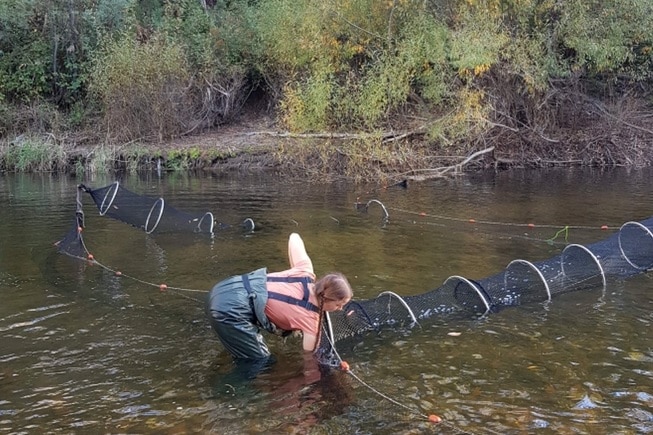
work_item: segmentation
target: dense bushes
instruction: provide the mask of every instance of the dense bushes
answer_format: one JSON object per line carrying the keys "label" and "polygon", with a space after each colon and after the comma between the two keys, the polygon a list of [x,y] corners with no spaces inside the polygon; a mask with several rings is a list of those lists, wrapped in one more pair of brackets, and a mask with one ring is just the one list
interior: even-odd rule
{"label": "dense bushes", "polygon": [[95,122],[106,141],[162,140],[228,122],[236,116],[252,91],[263,94],[285,128],[295,132],[412,130],[426,135],[437,145],[488,143],[511,134],[522,139],[546,138],[553,143],[551,129],[569,119],[560,102],[581,104],[586,98],[615,99],[627,88],[649,96],[653,77],[653,3],[648,0],[429,0],[328,0],[320,3],[312,0],[52,0],[44,3],[31,0],[0,0],[0,137],[7,139],[24,132],[50,132],[48,124],[18,119],[21,114],[48,113],[53,106],[66,117],[57,128],[74,129]]}
{"label": "dense bushes", "polygon": [[104,109],[105,126],[112,141],[149,140],[157,139],[161,141],[184,130],[192,120],[191,115],[188,111],[189,105],[187,87],[190,75],[182,49],[178,46],[156,37],[144,44],[136,43],[130,38],[125,37],[109,44],[104,54],[96,64],[92,74],[91,89],[101,101]]}

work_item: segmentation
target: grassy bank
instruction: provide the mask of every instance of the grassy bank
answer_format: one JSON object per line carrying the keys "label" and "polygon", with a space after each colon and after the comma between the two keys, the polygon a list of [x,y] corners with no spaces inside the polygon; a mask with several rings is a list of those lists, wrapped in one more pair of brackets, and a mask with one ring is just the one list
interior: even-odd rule
{"label": "grassy bank", "polygon": [[63,140],[57,140],[52,134],[43,136],[20,136],[12,141],[0,144],[0,170],[11,172],[53,172],[82,174],[86,173],[151,171],[155,170],[170,171],[182,171],[202,169],[210,169],[230,161],[234,164],[236,160],[254,156],[262,152],[258,149],[254,150],[246,147],[238,149],[227,146],[211,146],[202,143],[202,138],[196,138],[197,145],[192,145],[192,141],[168,145],[145,143],[133,143],[117,145],[105,144],[80,146]]}
{"label": "grassy bank", "polygon": [[24,134],[9,140],[0,141],[0,170],[7,172],[60,172],[80,175],[92,173],[151,171],[240,171],[262,171],[273,170],[278,174],[325,182],[338,179],[387,183],[400,179],[421,179],[450,176],[462,171],[493,168],[568,166],[647,166],[653,164],[653,132],[647,125],[653,114],[642,109],[627,111],[623,108],[601,106],[600,110],[588,111],[576,128],[558,129],[536,134],[526,129],[515,131],[498,126],[470,142],[443,145],[430,141],[417,124],[408,125],[404,131],[373,134],[294,134],[276,130],[264,114],[256,113],[241,117],[239,121],[202,133],[164,142],[133,142],[122,144],[103,144],[99,138],[89,139],[92,133],[44,134]]}

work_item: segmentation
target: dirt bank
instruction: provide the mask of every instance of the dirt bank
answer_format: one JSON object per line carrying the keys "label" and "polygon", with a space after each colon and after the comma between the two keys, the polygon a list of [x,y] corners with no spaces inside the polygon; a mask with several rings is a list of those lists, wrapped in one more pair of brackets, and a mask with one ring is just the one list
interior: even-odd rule
{"label": "dirt bank", "polygon": [[393,132],[394,136],[371,145],[354,133],[337,135],[321,134],[292,135],[278,128],[270,117],[254,112],[231,124],[161,144],[151,145],[151,160],[160,157],[165,160],[177,154],[196,155],[195,168],[206,170],[265,170],[274,169],[286,175],[300,175],[321,179],[348,178],[389,181],[401,178],[414,179],[435,178],[474,169],[507,169],[517,167],[583,166],[628,166],[641,167],[653,164],[653,132],[644,124],[628,119],[616,119],[610,116],[587,118],[580,128],[561,128],[551,132],[537,132],[530,130],[508,130],[498,127],[474,143],[443,147],[430,141],[426,135],[419,131],[419,126],[409,126],[401,132]]}
{"label": "dirt bank", "polygon": [[390,183],[405,179],[417,180],[450,176],[465,171],[479,169],[505,169],[517,167],[582,166],[650,166],[653,162],[653,133],[648,122],[653,118],[648,105],[640,105],[637,110],[623,111],[596,110],[586,105],[582,111],[574,110],[574,123],[542,130],[522,125],[497,124],[476,137],[466,138],[464,143],[452,144],[430,139],[419,123],[396,122],[401,128],[391,128],[374,136],[363,133],[334,133],[290,134],[279,127],[268,113],[257,110],[246,111],[236,120],[224,125],[163,142],[135,142],[127,144],[105,145],[95,132],[60,137],[50,134],[43,135],[43,143],[35,145],[28,135],[22,135],[1,146],[0,169],[16,171],[55,171],[64,172],[126,170],[274,171],[278,174],[325,182],[337,179]]}

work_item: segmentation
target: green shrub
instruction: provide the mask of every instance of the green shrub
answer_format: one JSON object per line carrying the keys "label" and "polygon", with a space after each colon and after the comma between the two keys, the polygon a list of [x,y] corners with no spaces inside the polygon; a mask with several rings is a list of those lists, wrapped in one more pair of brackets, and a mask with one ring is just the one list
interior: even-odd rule
{"label": "green shrub", "polygon": [[343,129],[362,126],[374,130],[390,116],[406,104],[413,94],[417,94],[430,104],[439,104],[448,92],[449,68],[446,63],[446,50],[448,35],[447,28],[424,8],[424,3],[415,1],[389,2],[368,1],[325,3],[306,1],[274,0],[262,3],[257,24],[268,61],[262,68],[268,75],[268,81],[277,84],[281,98],[282,119],[290,130],[305,131],[331,127]]}
{"label": "green shrub", "polygon": [[0,98],[0,139],[6,137],[13,128],[14,124],[13,113],[12,107]]}
{"label": "green shrub", "polygon": [[449,61],[461,77],[466,78],[481,75],[500,60],[502,52],[508,44],[510,40],[509,36],[499,20],[494,18],[484,9],[461,9],[459,21],[452,33],[449,49]]}
{"label": "green shrub", "polygon": [[333,84],[328,75],[324,77],[311,77],[306,80],[291,87],[286,88],[284,92],[285,97],[281,104],[282,120],[291,131],[322,131],[328,127],[328,113]]}
{"label": "green shrub", "polygon": [[653,3],[647,0],[572,0],[564,3],[560,29],[562,37],[560,42],[568,49],[573,50],[574,55],[572,59],[575,68],[587,68],[591,74],[608,73],[615,75],[622,73],[632,74],[633,78],[639,80],[652,78],[653,50]]}
{"label": "green shrub", "polygon": [[28,137],[20,137],[10,143],[6,144],[2,153],[4,156],[4,165],[7,170],[23,172],[45,172],[54,171],[65,166],[65,159],[66,155],[62,147],[50,138]]}
{"label": "green shrub", "polygon": [[189,73],[182,48],[159,37],[155,36],[145,43],[135,42],[128,34],[114,42],[109,42],[103,57],[99,58],[92,73],[92,89],[103,102],[106,132],[108,137],[115,140],[128,141],[140,139],[149,140],[155,139],[162,140],[179,134],[188,128],[189,121],[187,88],[189,79]]}
{"label": "green shrub", "polygon": [[192,147],[184,150],[174,150],[168,151],[165,163],[166,168],[175,171],[192,169],[197,166],[202,156],[202,153],[200,149],[196,147]]}
{"label": "green shrub", "polygon": [[450,91],[448,85],[449,67],[446,62],[446,57],[449,34],[442,24],[423,14],[418,14],[398,32],[392,48],[381,53],[377,61],[371,64],[362,75],[359,95],[355,103],[355,112],[365,125],[373,126],[380,120],[405,104],[414,92],[430,104],[438,105]]}
{"label": "green shrub", "polygon": [[195,74],[190,84],[189,93],[192,105],[191,109],[198,124],[208,127],[226,122],[238,115],[252,85],[247,82],[246,78],[256,52],[256,39],[250,22],[251,8],[244,2],[233,2],[227,7],[221,4],[210,10],[204,10],[196,0],[185,0],[166,4],[161,30],[173,44],[183,47],[190,68]]}
{"label": "green shrub", "polygon": [[50,46],[46,37],[47,30],[44,26],[45,15],[33,3],[20,0],[5,0],[0,3],[0,57],[0,95],[12,102],[28,102],[35,98],[45,97],[51,77],[50,59],[51,55]]}

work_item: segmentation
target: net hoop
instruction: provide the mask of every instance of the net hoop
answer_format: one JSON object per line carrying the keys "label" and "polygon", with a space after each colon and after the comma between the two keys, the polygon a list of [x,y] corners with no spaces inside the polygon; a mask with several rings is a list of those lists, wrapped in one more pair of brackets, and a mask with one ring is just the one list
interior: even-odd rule
{"label": "net hoop", "polygon": [[372,199],[367,202],[365,208],[366,212],[369,208],[370,204],[371,204],[375,203],[379,205],[383,211],[384,215],[384,220],[388,220],[389,218],[389,214],[386,208],[382,202],[376,199]]}
{"label": "net hoop", "polygon": [[256,226],[254,222],[251,218],[245,218],[242,224],[244,228],[248,231],[252,232],[255,230]]}
{"label": "net hoop", "polygon": [[589,255],[592,260],[596,265],[601,276],[603,289],[605,289],[607,283],[604,270],[599,260],[594,253],[593,253],[586,247],[582,245],[576,244],[570,244],[564,248],[561,254],[561,269],[563,276],[568,277],[567,273],[565,270],[565,263],[566,265],[565,256],[569,255],[569,251],[577,249]]}
{"label": "net hoop", "polygon": [[453,275],[448,278],[444,281],[443,286],[444,287],[449,284],[453,281],[458,281],[454,286],[454,296],[457,300],[455,293],[458,291],[457,287],[462,284],[466,286],[475,292],[478,297],[482,302],[485,310],[480,316],[482,317],[486,315],[490,310],[491,305],[486,296],[484,291],[483,291],[474,283],[466,278],[457,275]]}
{"label": "net hoop", "polygon": [[[154,203],[147,217],[144,229],[147,234],[151,234],[155,230],[159,223],[161,219],[163,213],[164,207],[164,198],[158,198]],[[160,204],[159,213],[157,217],[156,221],[153,226],[149,231],[148,229],[150,220],[157,204]]]}
{"label": "net hoop", "polygon": [[379,297],[386,295],[393,296],[397,298],[407,311],[409,314],[412,321],[411,326],[410,324],[411,327],[416,324],[419,325],[419,324],[412,310],[409,306],[405,301],[404,299],[394,292],[390,291],[383,291],[385,292],[381,292],[378,296]]}
{"label": "net hoop", "polygon": [[546,300],[547,302],[551,301],[551,293],[549,285],[547,281],[540,270],[532,263],[526,260],[516,259],[511,261],[506,268],[504,278],[504,285],[507,290],[508,285],[508,281],[510,272],[518,265],[525,266],[532,272],[533,272],[543,285],[546,292],[547,299]]}
{"label": "net hoop", "polygon": [[[642,231],[646,235],[648,236],[649,242],[653,242],[653,234],[649,228],[638,222],[630,221],[622,225],[619,232],[619,247],[621,254],[626,261],[632,266],[637,269],[641,271],[645,271],[650,269],[653,265],[653,252],[650,252],[648,264],[643,266],[635,263],[624,250],[624,246],[625,244],[622,238],[624,231],[628,227],[634,227]],[[643,242],[640,238],[637,242]],[[653,248],[650,249],[653,251]]]}
{"label": "net hoop", "polygon": [[[119,187],[119,182],[115,181],[106,193],[103,199],[99,208],[99,213],[102,217],[108,212],[116,197]],[[107,204],[107,200],[111,193],[112,193],[110,201]]]}
{"label": "net hoop", "polygon": [[212,213],[210,212],[206,212],[199,221],[197,225],[197,232],[201,233],[202,231],[202,225],[203,221],[207,218],[209,219],[210,225],[208,231],[208,233],[213,234],[214,221],[214,217]]}

